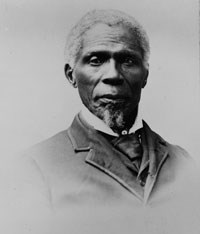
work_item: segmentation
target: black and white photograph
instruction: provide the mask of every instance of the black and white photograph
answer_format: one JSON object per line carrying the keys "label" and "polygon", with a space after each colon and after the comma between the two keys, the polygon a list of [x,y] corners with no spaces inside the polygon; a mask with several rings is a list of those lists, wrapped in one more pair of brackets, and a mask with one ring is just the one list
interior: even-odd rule
{"label": "black and white photograph", "polygon": [[200,234],[200,126],[199,122],[200,112],[200,24],[199,1],[195,0],[160,1],[156,0],[123,0],[80,1],[74,0],[0,0],[0,72],[1,76],[0,121],[1,158],[0,173],[0,185],[2,197],[0,204],[0,231],[6,234],[157,234]]}

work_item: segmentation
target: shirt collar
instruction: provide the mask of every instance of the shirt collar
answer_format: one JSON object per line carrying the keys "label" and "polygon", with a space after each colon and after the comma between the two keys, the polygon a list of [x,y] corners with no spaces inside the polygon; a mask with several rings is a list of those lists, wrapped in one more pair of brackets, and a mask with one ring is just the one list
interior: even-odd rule
{"label": "shirt collar", "polygon": [[[118,136],[118,134],[112,131],[112,129],[107,126],[104,122],[93,114],[83,105],[82,104],[81,113],[81,114],[85,121],[89,124],[95,128],[95,129],[110,135],[114,136]],[[139,129],[143,127],[142,118],[141,112],[139,108],[138,107],[138,112],[134,123],[132,127],[130,129],[128,134],[133,133]]]}

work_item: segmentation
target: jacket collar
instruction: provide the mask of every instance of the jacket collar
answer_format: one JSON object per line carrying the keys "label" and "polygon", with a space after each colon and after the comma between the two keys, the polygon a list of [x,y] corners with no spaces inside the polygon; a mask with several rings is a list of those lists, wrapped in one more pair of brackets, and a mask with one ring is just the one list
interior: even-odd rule
{"label": "jacket collar", "polygon": [[68,134],[71,140],[75,152],[88,151],[88,155],[85,159],[86,162],[96,167],[110,176],[117,181],[123,186],[146,204],[152,190],[161,167],[166,159],[168,155],[167,144],[159,135],[152,131],[148,125],[143,120],[143,124],[144,132],[143,130],[142,140],[146,146],[149,151],[145,153],[149,161],[149,172],[144,191],[140,186],[131,172],[123,162],[122,164],[122,155],[103,137],[92,126],[88,125],[85,121],[81,119],[80,114],[78,114],[75,118],[71,126],[68,131]]}

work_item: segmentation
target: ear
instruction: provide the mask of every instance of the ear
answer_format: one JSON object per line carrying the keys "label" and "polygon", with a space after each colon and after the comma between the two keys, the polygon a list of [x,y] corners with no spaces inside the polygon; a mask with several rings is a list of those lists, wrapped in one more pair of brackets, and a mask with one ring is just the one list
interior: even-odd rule
{"label": "ear", "polygon": [[145,69],[145,72],[143,81],[142,88],[144,88],[146,86],[149,73],[149,70],[147,69]]}
{"label": "ear", "polygon": [[64,71],[65,71],[65,75],[70,84],[75,88],[77,88],[77,84],[76,79],[73,74],[73,69],[69,64],[65,64]]}

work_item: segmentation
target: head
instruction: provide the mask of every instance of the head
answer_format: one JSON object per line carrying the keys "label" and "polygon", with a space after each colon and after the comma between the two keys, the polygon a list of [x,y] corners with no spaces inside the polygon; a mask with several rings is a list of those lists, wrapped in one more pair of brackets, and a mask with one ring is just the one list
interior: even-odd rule
{"label": "head", "polygon": [[68,37],[65,54],[66,58],[65,73],[68,80],[73,86],[78,88],[79,94],[84,105],[94,114],[101,119],[116,132],[130,128],[134,122],[134,117],[136,116],[142,88],[146,85],[148,74],[149,43],[146,33],[135,19],[119,11],[113,10],[95,10],[86,14],[72,29]]}

